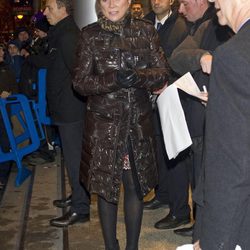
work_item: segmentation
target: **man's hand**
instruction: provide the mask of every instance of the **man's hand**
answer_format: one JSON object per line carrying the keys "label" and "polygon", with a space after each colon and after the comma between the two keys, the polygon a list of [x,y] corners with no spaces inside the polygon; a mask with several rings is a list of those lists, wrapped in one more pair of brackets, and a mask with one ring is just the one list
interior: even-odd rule
{"label": "man's hand", "polygon": [[25,57],[25,58],[29,56],[30,54],[26,49],[22,49],[20,53],[20,55]]}
{"label": "man's hand", "polygon": [[200,246],[199,241],[198,241],[194,243],[193,248],[195,250],[202,250]]}
{"label": "man's hand", "polygon": [[203,54],[200,60],[201,67],[203,72],[209,74],[211,73],[212,64],[212,60],[213,58],[211,54],[207,52],[204,54]]}
{"label": "man's hand", "polygon": [[206,92],[200,92],[199,95],[196,96],[204,102],[207,102],[208,100],[208,93]]}

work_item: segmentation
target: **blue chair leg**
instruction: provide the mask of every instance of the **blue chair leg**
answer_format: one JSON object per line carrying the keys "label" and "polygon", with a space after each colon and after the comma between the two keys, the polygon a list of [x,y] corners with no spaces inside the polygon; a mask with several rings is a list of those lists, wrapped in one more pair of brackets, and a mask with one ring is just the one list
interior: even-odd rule
{"label": "blue chair leg", "polygon": [[31,175],[32,171],[27,168],[23,165],[22,164],[22,159],[20,157],[16,157],[16,162],[18,170],[18,171],[15,181],[15,186],[18,187]]}

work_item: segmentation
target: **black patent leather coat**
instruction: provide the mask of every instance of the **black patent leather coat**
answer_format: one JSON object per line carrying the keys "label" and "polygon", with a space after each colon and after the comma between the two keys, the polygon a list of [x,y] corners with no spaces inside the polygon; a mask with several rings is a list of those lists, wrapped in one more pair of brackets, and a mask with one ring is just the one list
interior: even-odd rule
{"label": "black patent leather coat", "polygon": [[[154,28],[148,21],[127,18],[120,32],[112,32],[102,29],[99,23],[95,23],[82,30],[79,42],[77,55],[78,59],[73,83],[75,90],[84,96],[88,96],[86,120],[85,125],[83,149],[80,174],[81,179],[90,192],[99,194],[107,200],[111,202],[117,203],[119,199],[121,179],[123,168],[123,158],[127,151],[128,139],[131,143],[134,161],[134,168],[137,178],[141,195],[146,195],[157,183],[157,171],[152,123],[152,106],[149,99],[150,92],[165,85],[168,79],[168,68],[162,49],[160,48],[158,36]],[[118,69],[135,68],[140,78],[135,87],[127,89],[120,87],[116,81],[116,73]]]}

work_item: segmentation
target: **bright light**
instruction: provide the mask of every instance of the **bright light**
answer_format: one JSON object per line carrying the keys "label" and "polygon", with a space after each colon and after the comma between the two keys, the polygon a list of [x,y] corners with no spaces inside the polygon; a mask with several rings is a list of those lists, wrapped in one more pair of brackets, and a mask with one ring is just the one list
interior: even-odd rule
{"label": "bright light", "polygon": [[23,15],[17,15],[17,17],[20,21],[23,17]]}

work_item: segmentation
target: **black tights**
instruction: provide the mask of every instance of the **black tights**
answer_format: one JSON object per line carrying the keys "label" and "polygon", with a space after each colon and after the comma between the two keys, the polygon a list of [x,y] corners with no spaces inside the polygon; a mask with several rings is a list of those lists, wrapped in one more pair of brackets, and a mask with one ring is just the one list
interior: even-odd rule
{"label": "black tights", "polygon": [[[123,173],[124,199],[124,209],[126,232],[126,237],[127,241],[126,246],[126,250],[138,250],[138,244],[141,227],[142,218],[143,210],[143,201],[139,199],[136,190],[131,170],[124,170]],[[105,245],[105,250],[120,250],[118,241],[116,237],[116,233],[117,215],[118,205],[113,203],[108,202],[104,199],[98,195],[98,207],[99,213],[103,234]]]}

